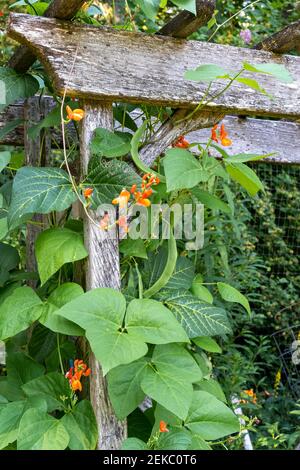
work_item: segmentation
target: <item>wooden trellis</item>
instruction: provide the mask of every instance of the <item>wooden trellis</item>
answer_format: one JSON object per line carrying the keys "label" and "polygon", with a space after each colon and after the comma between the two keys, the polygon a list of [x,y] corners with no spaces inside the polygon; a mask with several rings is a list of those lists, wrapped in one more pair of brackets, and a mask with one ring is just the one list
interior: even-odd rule
{"label": "wooden trellis", "polygon": [[[169,23],[155,36],[81,25],[49,18],[71,19],[84,2],[77,0],[55,0],[49,7],[44,18],[12,13],[7,33],[22,44],[8,65],[23,73],[32,65],[36,57],[44,64],[58,93],[81,98],[86,115],[83,122],[80,142],[81,154],[81,174],[85,176],[90,156],[89,146],[94,130],[98,127],[113,128],[112,102],[117,101],[165,105],[178,109],[153,135],[141,152],[142,160],[149,165],[181,134],[191,134],[191,140],[201,141],[207,137],[207,129],[228,114],[238,115],[224,117],[234,142],[232,151],[263,153],[270,151],[266,146],[270,142],[271,151],[278,152],[279,156],[268,160],[284,163],[300,163],[300,148],[294,144],[300,140],[300,126],[295,122],[300,116],[300,57],[276,55],[272,52],[287,52],[299,43],[300,21],[258,45],[255,50],[184,40],[187,36],[207,22],[215,10],[215,0],[197,1],[197,17],[184,11]],[[208,108],[179,123],[202,98],[205,88],[200,84],[184,80],[184,71],[205,63],[214,63],[230,70],[239,70],[244,60],[253,63],[275,63],[284,64],[294,78],[294,83],[283,84],[269,77],[261,76],[260,81],[263,87],[273,95],[274,100],[236,84]],[[96,229],[86,217],[84,223],[85,242],[89,253],[89,259],[86,271],[86,289],[98,287],[120,288],[119,255],[117,240],[108,239],[105,232]],[[94,373],[91,383],[91,400],[97,419],[99,430],[98,449],[117,449],[126,436],[126,423],[117,421],[108,397],[106,380],[103,376],[100,365],[91,353],[90,365]],[[13,105],[0,115],[0,129],[11,120],[30,116],[35,120],[43,115],[46,104],[51,108],[51,100],[46,98],[41,101],[41,108],[35,113],[36,99],[28,101],[25,106],[21,103]],[[4,138],[1,143],[21,146],[24,142],[24,130],[19,126]],[[25,134],[25,146],[28,164],[37,164],[34,147],[41,151],[39,139],[30,145]],[[32,245],[35,234],[31,234],[29,252],[32,260]],[[242,116],[260,116],[265,119],[251,118]],[[61,136],[57,133],[56,140],[61,143]],[[217,92],[219,85],[215,84],[213,92]],[[267,116],[278,120],[265,120]]]}

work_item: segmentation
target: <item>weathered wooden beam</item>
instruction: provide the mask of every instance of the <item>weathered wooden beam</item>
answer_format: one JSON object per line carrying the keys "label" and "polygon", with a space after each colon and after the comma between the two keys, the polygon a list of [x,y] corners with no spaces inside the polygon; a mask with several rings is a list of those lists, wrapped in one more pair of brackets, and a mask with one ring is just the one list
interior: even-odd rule
{"label": "weathered wooden beam", "polygon": [[287,26],[282,30],[263,40],[253,48],[259,50],[271,51],[277,53],[286,53],[295,49],[300,53],[300,20],[297,21]]}
{"label": "weathered wooden beam", "polygon": [[[87,290],[99,287],[108,287],[116,289],[120,289],[120,272],[119,259],[118,238],[116,232],[114,238],[110,238],[106,232],[100,228],[100,217],[94,212],[90,210],[90,217],[95,221],[99,222],[97,227],[88,216],[84,216],[84,232],[85,244],[89,254],[86,271],[86,286]],[[92,352],[90,352],[89,365],[93,372],[93,376],[90,382],[90,398],[95,413],[98,426],[99,435],[98,450],[116,450],[120,449],[121,445],[127,434],[126,422],[120,422],[116,417],[109,399],[106,379],[103,375],[102,369]],[[86,101],[83,105],[85,113],[85,117],[82,123],[80,144],[81,152],[82,175],[83,177],[87,174],[90,157],[90,142],[92,138],[94,130],[98,127],[112,129],[113,125],[113,118],[112,105],[109,103],[95,103]]]}
{"label": "weathered wooden beam", "polygon": [[179,13],[161,28],[156,34],[158,35],[171,36],[177,38],[186,38],[208,22],[213,15],[216,7],[216,0],[196,0],[196,6],[197,16],[186,10],[184,10]]}
{"label": "weathered wooden beam", "polygon": [[[53,0],[47,9],[44,14],[45,17],[52,18],[50,17],[61,19],[68,20],[72,18],[83,5],[85,2],[85,0]],[[25,46],[20,46],[15,52],[9,61],[8,66],[15,69],[16,71],[21,73],[25,72],[32,66],[36,59],[35,54],[29,49]]]}
{"label": "weathered wooden beam", "polygon": [[[241,118],[234,116],[226,116],[222,121],[225,125],[227,131],[232,141],[232,145],[225,150],[232,155],[243,153],[259,154],[261,155],[276,152],[276,155],[267,158],[254,163],[260,163],[264,162],[286,164],[296,164],[300,165],[300,145],[297,144],[300,142],[300,124],[292,122],[248,118]],[[210,129],[198,129],[187,135],[188,142],[207,142],[211,133]],[[218,152],[211,149],[212,155],[219,156]]]}
{"label": "weathered wooden beam", "polygon": [[[266,96],[235,82],[226,93],[210,104],[210,108],[227,113],[264,115],[286,117],[300,116],[300,58],[291,56],[278,56],[268,52],[207,43],[170,38],[90,26],[74,25],[67,22],[19,14],[12,14],[8,26],[9,36],[31,47],[46,67],[58,93],[62,93],[65,88],[68,95],[80,97],[84,99],[108,99],[114,101],[137,102],[175,107],[195,107],[204,95],[207,85],[185,80],[184,72],[206,62],[222,65],[225,69],[236,72],[241,68],[243,60],[252,63],[277,63],[285,65],[295,79],[293,83],[282,83],[272,77],[258,74],[259,83],[275,98],[271,100]],[[212,86],[211,93],[215,96],[225,85],[219,81]],[[71,76],[70,71],[76,54],[77,58]]]}
{"label": "weathered wooden beam", "polygon": [[[234,154],[247,152],[261,154],[277,152],[276,156],[270,157],[262,161],[281,163],[300,164],[300,146],[294,144],[300,141],[300,124],[282,120],[271,120],[248,118],[239,118],[235,116],[228,116],[223,120],[233,140],[233,146],[228,149],[229,153]],[[222,118],[222,114],[216,114],[204,113],[203,117],[194,115],[194,120],[185,121],[179,126],[173,125],[175,121],[187,111],[181,110],[169,120],[163,124],[164,128],[159,128],[147,145],[140,150],[140,155],[148,165],[172,143],[178,136],[178,132],[185,134],[189,141],[206,141],[210,133],[209,129],[197,130],[203,125],[212,126],[214,121]],[[24,119],[24,103],[20,102],[10,106],[0,114],[0,132],[5,124],[16,119]],[[0,140],[0,144],[19,146],[24,145],[24,126],[20,126]],[[51,133],[58,145],[62,146],[62,138],[60,130],[55,129],[55,133],[51,128]],[[50,96],[43,99],[51,101]],[[55,104],[51,102],[50,108]]]}

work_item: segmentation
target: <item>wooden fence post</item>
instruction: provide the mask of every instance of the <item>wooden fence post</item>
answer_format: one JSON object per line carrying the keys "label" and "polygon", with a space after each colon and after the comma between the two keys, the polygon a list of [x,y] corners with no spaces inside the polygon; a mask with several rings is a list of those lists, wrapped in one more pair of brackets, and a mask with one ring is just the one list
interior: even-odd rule
{"label": "wooden fence post", "polygon": [[[99,287],[110,287],[116,289],[120,289],[120,278],[119,259],[118,240],[117,236],[113,239],[109,238],[106,232],[96,227],[85,215],[84,222],[84,230],[85,242],[89,255],[86,270],[86,286],[87,290]],[[90,382],[90,397],[97,421],[99,434],[98,447],[99,450],[107,450],[120,449],[122,442],[127,436],[127,432],[126,421],[120,422],[116,417],[109,399],[106,379],[103,375],[102,368],[91,351],[89,361],[89,365],[92,370],[92,374]],[[84,101],[83,108],[85,112],[85,117],[82,123],[81,134],[81,144],[80,142],[82,173],[84,177],[87,174],[90,157],[89,145],[94,131],[97,127],[101,127],[109,129],[113,129],[113,115],[111,103],[95,102]],[[96,221],[96,214],[91,211],[91,215]]]}

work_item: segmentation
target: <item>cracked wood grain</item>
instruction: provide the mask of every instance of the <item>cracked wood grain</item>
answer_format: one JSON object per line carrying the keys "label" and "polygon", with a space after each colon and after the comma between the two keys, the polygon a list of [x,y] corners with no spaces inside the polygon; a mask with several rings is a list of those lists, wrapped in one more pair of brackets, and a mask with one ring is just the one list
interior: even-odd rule
{"label": "cracked wood grain", "polygon": [[[271,100],[266,96],[240,84],[236,83],[214,103],[210,104],[209,108],[225,114],[244,114],[265,115],[277,117],[297,117],[300,113],[300,58],[292,56],[279,56],[268,52],[173,38],[83,25],[76,25],[56,20],[19,14],[11,14],[8,30],[9,36],[31,47],[46,67],[58,93],[62,93],[65,87],[68,95],[88,99],[147,103],[187,108],[196,106],[202,97],[207,85],[184,80],[184,72],[204,63],[213,63],[218,64],[231,71],[238,71],[245,60],[251,63],[277,63],[285,65],[295,79],[293,83],[282,83],[272,77],[259,74],[256,75],[260,83],[275,99]],[[215,83],[212,88],[213,95],[224,88],[224,83]],[[77,58],[71,78],[70,72],[76,50]]]}
{"label": "cracked wood grain", "polygon": [[[85,244],[89,254],[86,269],[86,286],[87,290],[99,287],[109,287],[120,290],[120,277],[119,258],[118,239],[115,231],[115,238],[109,238],[107,233],[93,224],[88,217],[84,217],[84,232]],[[97,448],[100,450],[115,450],[120,449],[121,445],[127,434],[126,421],[120,422],[116,417],[109,398],[106,379],[103,375],[102,368],[92,352],[90,352],[89,365],[94,373],[90,382],[90,398],[96,417],[99,433],[99,438]],[[112,129],[113,123],[112,105],[105,103],[97,103],[85,101],[83,105],[85,116],[81,128],[81,140],[80,138],[82,173],[83,177],[87,174],[90,157],[90,153],[89,148],[94,130],[98,127]],[[91,211],[90,214],[93,219],[100,221],[97,213]]]}
{"label": "cracked wood grain", "polygon": [[[82,6],[85,2],[85,0],[53,0],[45,12],[44,16],[49,18],[53,17],[55,18],[67,20],[71,19]],[[22,73],[26,72],[34,63],[36,59],[35,54],[29,49],[25,46],[20,46],[15,52],[9,61],[8,66],[16,70],[17,72]]]}

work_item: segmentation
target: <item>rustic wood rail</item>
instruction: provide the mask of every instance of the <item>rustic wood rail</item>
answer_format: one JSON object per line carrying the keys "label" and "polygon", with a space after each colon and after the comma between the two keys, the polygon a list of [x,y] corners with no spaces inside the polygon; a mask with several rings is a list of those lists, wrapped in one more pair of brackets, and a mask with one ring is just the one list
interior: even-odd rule
{"label": "rustic wood rail", "polygon": [[[259,82],[273,96],[274,100],[236,82],[222,97],[209,106],[214,109],[226,113],[264,115],[282,117],[298,117],[300,97],[300,58],[292,56],[280,56],[267,52],[208,43],[163,37],[90,26],[74,25],[68,22],[20,14],[12,14],[8,26],[8,35],[29,47],[46,66],[57,92],[62,94],[65,89],[68,95],[88,99],[134,102],[167,105],[173,107],[193,107],[198,104],[206,90],[207,85],[185,80],[184,72],[199,65],[212,62],[223,66],[227,71],[237,72],[241,69],[243,61],[260,64],[274,62],[285,65],[294,78],[294,83],[282,83],[272,77],[259,74]],[[211,91],[213,95],[225,87],[223,82],[214,84]],[[76,59],[73,71],[70,75],[75,55]],[[96,58],[94,52],[96,48],[97,52]]]}

